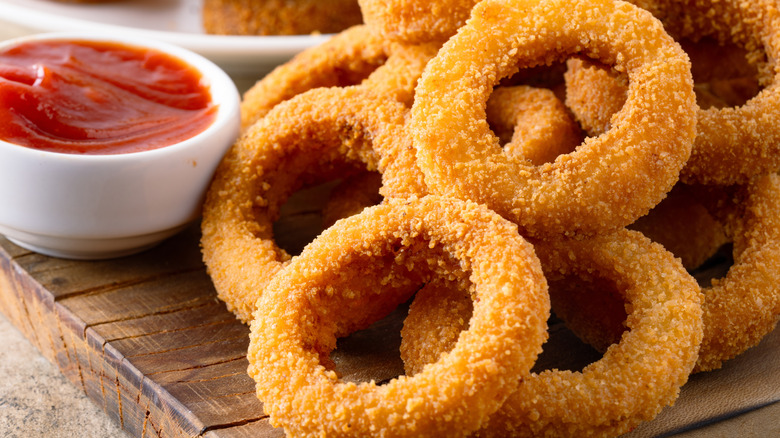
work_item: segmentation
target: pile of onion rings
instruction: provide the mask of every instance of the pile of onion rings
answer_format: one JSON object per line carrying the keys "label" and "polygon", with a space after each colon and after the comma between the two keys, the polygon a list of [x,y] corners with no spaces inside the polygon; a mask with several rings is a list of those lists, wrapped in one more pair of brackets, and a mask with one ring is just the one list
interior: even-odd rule
{"label": "pile of onion rings", "polygon": [[[780,190],[776,93],[777,55],[780,48],[780,15],[770,1],[586,0],[454,0],[423,3],[409,0],[360,0],[364,24],[346,30],[278,67],[246,92],[242,106],[242,134],[218,168],[204,204],[201,239],[204,260],[219,297],[250,329],[249,370],[271,422],[294,436],[613,436],[626,432],[673,403],[691,373],[712,370],[756,344],[777,325],[780,312]],[[400,352],[407,373],[384,384],[342,382],[329,356],[338,339],[372,324],[408,302]],[[327,183],[322,231],[296,256],[277,245],[273,226],[284,204],[298,189]],[[580,371],[531,370],[545,340],[550,307],[575,335],[605,355]],[[701,146],[708,132],[704,112],[747,127]],[[694,279],[700,269],[731,248],[733,261],[724,279]],[[712,147],[744,153],[745,160],[720,159]],[[714,61],[713,52],[744,61],[730,66]]]}

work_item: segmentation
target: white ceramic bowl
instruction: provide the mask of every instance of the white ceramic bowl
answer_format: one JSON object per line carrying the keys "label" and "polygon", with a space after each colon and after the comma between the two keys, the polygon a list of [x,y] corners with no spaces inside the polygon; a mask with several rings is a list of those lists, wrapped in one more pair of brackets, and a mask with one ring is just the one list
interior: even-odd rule
{"label": "white ceramic bowl", "polygon": [[218,105],[216,118],[208,128],[196,136],[173,145],[141,152],[107,155],[82,155],[42,151],[0,141],[0,233],[20,246],[51,256],[79,259],[96,259],[122,256],[143,250],[178,232],[200,215],[203,197],[217,165],[238,134],[240,121],[239,110],[240,96],[233,82],[227,74],[209,60],[186,49],[153,40],[80,33],[49,33],[0,42],[0,49],[24,41],[41,39],[110,41],[156,49],[183,60],[200,71],[210,87],[213,102]]}

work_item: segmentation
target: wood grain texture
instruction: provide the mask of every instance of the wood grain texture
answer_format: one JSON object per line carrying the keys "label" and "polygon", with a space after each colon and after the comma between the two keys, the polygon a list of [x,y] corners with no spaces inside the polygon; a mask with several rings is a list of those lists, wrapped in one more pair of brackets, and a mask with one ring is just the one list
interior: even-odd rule
{"label": "wood grain texture", "polygon": [[0,265],[4,274],[0,284],[0,300],[4,313],[37,348],[111,417],[133,436],[197,436],[212,432],[211,436],[231,436],[229,428],[256,423],[253,433],[262,430],[269,436],[280,433],[268,425],[250,379],[246,374],[246,348],[248,344],[248,328],[236,320],[218,300],[200,259],[196,226],[150,251],[121,259],[92,262],[80,262],[51,258],[25,251],[4,239],[0,240]]}

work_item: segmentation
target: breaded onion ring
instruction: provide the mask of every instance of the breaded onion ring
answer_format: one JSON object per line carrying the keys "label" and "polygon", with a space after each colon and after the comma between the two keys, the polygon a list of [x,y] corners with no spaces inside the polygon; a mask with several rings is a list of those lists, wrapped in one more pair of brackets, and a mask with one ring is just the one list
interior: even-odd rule
{"label": "breaded onion ring", "polygon": [[242,126],[245,129],[261,118],[276,105],[308,90],[320,87],[345,86],[358,84],[386,61],[389,55],[387,44],[368,26],[356,26],[342,32],[320,45],[304,50],[287,62],[279,66],[244,93],[241,106]]}
{"label": "breaded onion ring", "polygon": [[677,184],[665,199],[648,213],[629,226],[630,229],[639,231],[655,242],[662,245],[680,259],[687,270],[692,271],[699,267],[716,253],[728,240],[724,227],[710,214],[705,205],[700,202],[696,194],[688,187],[682,184]]}
{"label": "breaded onion ring", "polygon": [[560,155],[572,152],[583,140],[579,127],[573,119],[564,105],[551,90],[520,85],[496,88],[488,99],[486,106],[486,120],[503,145],[504,153],[525,158],[533,164],[538,165],[553,161]]}
{"label": "breaded onion ring", "polygon": [[[519,236],[516,226],[479,204],[429,196],[420,199],[392,200],[339,222],[324,232],[270,282],[259,301],[251,329],[249,352],[249,373],[257,383],[257,393],[273,425],[283,427],[291,436],[417,436],[421,437],[464,436],[479,427],[501,404],[528,373],[545,341],[549,304],[544,276],[532,246]],[[389,262],[396,265],[404,283],[409,275],[420,275],[420,279],[449,277],[450,269],[441,265],[441,258],[456,259],[474,284],[474,308],[470,328],[461,334],[452,351],[413,377],[401,376],[379,387],[374,381],[356,384],[340,381],[335,372],[322,365],[336,345],[336,338],[366,324],[363,314],[386,304],[389,291],[383,286],[396,280],[383,269]],[[399,303],[409,298],[409,294],[399,294],[392,300]]]}
{"label": "breaded onion ring", "polygon": [[[694,373],[720,368],[724,362],[738,355],[756,344],[774,329],[780,317],[780,212],[780,176],[772,174],[755,179],[749,185],[725,189],[714,187],[698,187],[696,196],[706,204],[714,218],[720,221],[728,239],[733,242],[733,263],[724,278],[714,279],[709,287],[701,288],[704,296],[703,309],[704,335]],[[563,313],[559,315],[573,332],[600,351],[618,340],[619,332],[603,329],[610,324],[595,326],[579,318],[575,320]],[[592,298],[604,293],[604,288],[587,291]],[[595,316],[602,320],[604,315],[600,310]],[[568,314],[573,315],[578,312],[576,308]],[[604,301],[604,296],[592,299]],[[556,315],[560,310],[555,305]]]}
{"label": "breaded onion ring", "polygon": [[[477,436],[517,437],[522,436],[614,436],[629,431],[641,422],[654,418],[662,408],[674,402],[695,363],[702,334],[701,292],[695,281],[669,252],[637,232],[620,229],[614,233],[583,240],[537,244],[536,249],[551,287],[554,281],[571,276],[588,278],[597,275],[615,283],[630,310],[627,324],[630,328],[617,344],[611,346],[600,360],[589,365],[580,372],[549,370],[530,375],[478,432]],[[449,325],[464,329],[470,325],[463,310],[449,311],[457,300],[463,300],[463,292],[453,288],[449,296],[429,298],[427,304],[416,306],[425,288],[415,297],[408,319],[427,320],[427,325]],[[411,358],[406,347],[405,368],[420,367],[419,359],[428,360],[436,353],[447,351],[461,330],[438,331],[439,337],[429,337],[422,327],[405,323],[403,343],[421,343],[428,354],[417,353]]]}
{"label": "breaded onion ring", "polygon": [[201,243],[205,262],[220,299],[244,322],[248,322],[258,297],[269,280],[289,259],[289,255],[275,244],[272,233],[273,222],[278,218],[280,207],[295,190],[307,184],[335,179],[333,168],[339,173],[346,166],[377,170],[383,174],[382,194],[387,197],[425,194],[422,176],[416,166],[410,140],[404,129],[407,108],[396,102],[376,99],[358,87],[313,89],[280,104],[246,132],[230,150],[218,168],[206,198],[203,214]]}
{"label": "breaded onion ring", "polygon": [[427,364],[436,362],[442,354],[451,350],[463,330],[467,328],[473,314],[473,306],[467,285],[454,281],[448,281],[437,279],[425,285],[415,296],[401,330],[402,342],[400,348],[400,356],[403,362],[406,375],[413,376],[421,372]]}
{"label": "breaded onion ring", "polygon": [[[669,33],[680,38],[696,38],[711,37],[722,43],[730,43],[746,51],[749,62],[758,70],[757,81],[764,88],[743,105],[736,107],[700,109],[697,114],[697,134],[691,156],[680,177],[683,182],[726,185],[746,183],[753,176],[780,170],[780,106],[780,31],[780,15],[776,1],[770,0],[743,1],[739,0],[723,0],[702,5],[698,2],[661,0],[651,1],[635,1],[631,1],[648,8],[661,19]],[[614,105],[610,102],[621,99],[611,91],[597,92],[583,89],[603,86],[609,80],[604,72],[600,72],[567,87],[568,93],[586,93],[592,101],[590,105],[580,107],[570,106],[579,121],[589,119],[607,121],[603,114],[596,114],[591,111],[603,102],[610,108]],[[718,57],[718,62],[724,64],[728,61],[719,52],[712,55]]]}
{"label": "breaded onion ring", "polygon": [[628,315],[627,305],[618,283],[611,278],[604,276],[599,272],[579,272],[575,275],[561,275],[549,281],[550,298],[556,317],[564,323],[576,337],[599,352],[604,353],[611,345],[619,343],[623,334],[626,330],[626,322]]}
{"label": "breaded onion ring", "polygon": [[[577,1],[532,1],[484,0],[473,9],[472,17],[429,63],[418,86],[411,122],[419,166],[431,192],[484,203],[520,226],[521,233],[533,236],[590,235],[629,225],[659,202],[677,181],[680,170],[688,158],[695,132],[695,101],[688,59],[651,14],[625,2],[613,0]],[[617,117],[613,129],[598,138],[589,138],[572,153],[560,156],[554,162],[539,166],[505,155],[485,119],[486,102],[497,82],[523,67],[545,64],[579,52],[626,71],[630,80],[629,99]]]}
{"label": "breaded onion ring", "polygon": [[357,26],[338,34],[321,45],[305,50],[286,63],[279,66],[249,89],[243,96],[241,111],[242,115],[242,126],[246,128],[261,118],[276,105],[281,102],[311,89],[323,87],[342,87],[360,84],[369,92],[395,100],[411,107],[417,82],[426,64],[437,52],[440,44],[405,45],[385,41],[368,26]]}
{"label": "breaded onion ring", "polygon": [[468,18],[471,10],[478,0],[431,0],[423,2],[415,0],[358,0],[363,14],[363,19],[366,24],[378,29],[384,37],[394,41],[410,44],[415,44],[431,42],[443,42],[453,35],[465,22]]}
{"label": "breaded onion ring", "polygon": [[772,331],[780,318],[780,236],[780,176],[772,174],[757,178],[724,199],[713,214],[722,218],[727,231],[727,236],[733,243],[733,264],[724,278],[713,280],[711,286],[702,289],[704,296],[704,337],[695,371],[705,371],[722,367],[723,362],[758,344],[763,337]]}

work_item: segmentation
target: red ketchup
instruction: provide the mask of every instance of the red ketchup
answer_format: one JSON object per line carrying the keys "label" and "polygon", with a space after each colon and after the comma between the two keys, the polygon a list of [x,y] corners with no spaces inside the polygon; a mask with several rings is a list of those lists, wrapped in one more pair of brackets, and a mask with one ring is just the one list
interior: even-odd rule
{"label": "red ketchup", "polygon": [[18,145],[47,151],[77,154],[114,154],[144,151],[171,145],[194,136],[206,129],[216,117],[216,105],[212,102],[210,91],[197,70],[179,59],[155,50],[114,43],[63,40],[59,41],[31,41],[0,51],[0,139]]}

